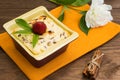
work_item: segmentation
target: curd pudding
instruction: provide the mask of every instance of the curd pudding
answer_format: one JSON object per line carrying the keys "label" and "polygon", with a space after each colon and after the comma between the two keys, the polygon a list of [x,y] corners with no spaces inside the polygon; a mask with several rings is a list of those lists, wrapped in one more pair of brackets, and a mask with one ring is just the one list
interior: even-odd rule
{"label": "curd pudding", "polygon": [[[70,43],[78,37],[78,33],[72,30],[68,27],[66,26],[62,23],[56,18],[48,12],[48,11],[45,7],[41,6],[40,6],[12,20],[4,24],[3,26],[8,33],[12,38],[15,43],[16,48],[31,64],[36,67],[39,67],[44,65],[53,59],[66,51],[68,44]],[[14,52],[13,54],[15,54]]]}
{"label": "curd pudding", "polygon": [[[67,31],[63,29],[53,22],[53,20],[44,15],[41,16],[35,19],[30,21],[31,22],[28,22],[31,26],[38,22],[43,22],[46,26],[47,27],[45,33],[39,35],[39,38],[37,43],[34,48],[32,45],[32,43],[33,33],[27,34],[23,34],[17,33],[13,35],[24,44],[32,53],[36,55],[41,54],[52,47],[52,45],[54,45],[58,43],[60,41],[65,39],[70,36],[70,33]],[[19,27],[15,28],[14,32],[13,33],[17,31],[22,30],[22,28],[17,28]]]}

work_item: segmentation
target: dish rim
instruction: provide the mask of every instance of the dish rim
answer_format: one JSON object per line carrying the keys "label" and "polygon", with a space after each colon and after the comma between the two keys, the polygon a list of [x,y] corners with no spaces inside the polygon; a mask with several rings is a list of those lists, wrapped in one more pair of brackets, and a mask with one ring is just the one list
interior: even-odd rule
{"label": "dish rim", "polygon": [[[19,44],[20,44],[21,47],[31,56],[36,60],[41,60],[48,56],[52,54],[61,48],[68,44],[72,41],[74,40],[79,36],[78,33],[72,30],[65,25],[56,18],[51,14],[49,13],[47,9],[43,6],[40,6],[36,8],[23,14],[22,15],[11,20],[7,22],[3,25],[3,27],[12,38]],[[67,30],[67,31],[71,33],[71,34],[68,38],[61,41],[55,45],[50,49],[46,51],[44,51],[46,52],[38,55],[35,55],[21,42],[14,36],[12,34],[9,29],[8,29],[11,25],[16,24],[15,21],[15,19],[20,18],[27,19],[25,18],[32,16],[30,15],[34,15],[34,14],[39,12],[40,11],[44,11],[46,14],[48,16],[52,19],[63,28]]]}

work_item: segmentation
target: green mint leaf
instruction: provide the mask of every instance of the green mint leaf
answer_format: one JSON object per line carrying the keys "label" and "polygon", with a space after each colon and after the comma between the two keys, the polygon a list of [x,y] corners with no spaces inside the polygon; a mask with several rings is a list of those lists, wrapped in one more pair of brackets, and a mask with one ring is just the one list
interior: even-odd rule
{"label": "green mint leaf", "polygon": [[32,44],[34,48],[37,43],[39,38],[39,35],[35,34],[33,34]]}
{"label": "green mint leaf", "polygon": [[88,11],[80,11],[80,14],[85,15],[87,12]]}
{"label": "green mint leaf", "polygon": [[64,11],[58,18],[58,20],[62,22],[64,19]]}
{"label": "green mint leaf", "polygon": [[62,22],[64,19],[64,12],[62,12],[58,18],[58,20]]}
{"label": "green mint leaf", "polygon": [[22,29],[29,30],[32,28],[30,26],[25,20],[21,19],[16,19],[15,21],[17,25],[19,25]]}
{"label": "green mint leaf", "polygon": [[32,30],[20,30],[13,33],[17,34],[15,33],[24,34],[28,34],[32,33]]}
{"label": "green mint leaf", "polygon": [[57,2],[57,0],[48,0],[50,1],[57,4],[61,4]]}
{"label": "green mint leaf", "polygon": [[90,29],[90,28],[87,27],[85,19],[85,15],[83,15],[80,20],[79,26],[82,31],[87,35]]}
{"label": "green mint leaf", "polygon": [[74,6],[82,6],[90,2],[92,0],[76,0],[75,2],[70,5]]}
{"label": "green mint leaf", "polygon": [[69,8],[65,5],[64,5],[60,14],[58,18],[58,20],[62,22],[64,19],[64,10],[67,10]]}
{"label": "green mint leaf", "polygon": [[55,0],[56,2],[61,4],[64,5],[69,5],[75,2],[77,0]]}

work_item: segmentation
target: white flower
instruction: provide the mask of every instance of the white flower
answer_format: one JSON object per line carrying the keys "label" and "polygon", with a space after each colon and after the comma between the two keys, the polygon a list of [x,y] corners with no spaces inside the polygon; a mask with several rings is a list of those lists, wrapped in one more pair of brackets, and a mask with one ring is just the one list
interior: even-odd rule
{"label": "white flower", "polygon": [[104,4],[104,0],[92,0],[92,3],[90,8],[86,14],[86,17],[85,18],[87,27],[90,28],[90,27],[93,28],[101,26],[103,26],[112,20],[113,20],[113,16],[112,18],[110,10],[112,10],[112,6],[110,5],[108,5]]}

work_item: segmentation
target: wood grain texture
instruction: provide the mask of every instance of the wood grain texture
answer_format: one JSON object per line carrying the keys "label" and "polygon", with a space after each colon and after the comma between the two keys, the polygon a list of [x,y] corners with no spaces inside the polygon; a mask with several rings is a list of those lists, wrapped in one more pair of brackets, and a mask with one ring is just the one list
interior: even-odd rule
{"label": "wood grain texture", "polygon": [[[105,52],[105,55],[103,59],[104,60],[101,67],[98,75],[97,80],[119,80],[120,78],[120,34],[117,35],[117,36],[105,44],[101,46],[98,48],[96,49],[101,49],[104,54]],[[45,6],[50,10],[58,6],[52,3],[47,0],[0,0],[0,33],[4,32],[4,30],[2,26],[4,23],[26,12],[34,8],[42,5]],[[86,63],[90,60],[90,58],[95,50],[92,51],[76,60],[68,65],[58,70],[52,74],[50,75],[46,78],[43,80],[88,80],[82,77],[82,72],[84,68]],[[0,47],[0,80],[28,80],[28,79],[24,74],[16,65],[5,53]],[[113,6],[112,14],[114,18],[114,22],[120,24],[120,0],[105,0],[105,3],[109,4]]]}

